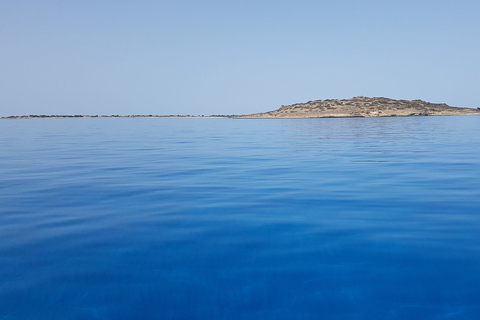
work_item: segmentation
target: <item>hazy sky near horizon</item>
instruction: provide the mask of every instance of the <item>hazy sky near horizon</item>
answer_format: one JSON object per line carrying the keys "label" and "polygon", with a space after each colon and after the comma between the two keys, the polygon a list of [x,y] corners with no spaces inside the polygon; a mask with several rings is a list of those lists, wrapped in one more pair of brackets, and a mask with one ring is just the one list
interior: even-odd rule
{"label": "hazy sky near horizon", "polygon": [[282,1],[258,0],[228,1],[210,0],[140,1],[106,0],[100,1],[16,0],[0,2],[0,116],[32,114],[206,114],[240,114],[273,110],[283,105],[320,99],[349,98],[355,96],[382,96],[397,99],[420,99],[432,102],[444,102],[454,106],[480,107],[480,1],[476,0],[390,0]]}

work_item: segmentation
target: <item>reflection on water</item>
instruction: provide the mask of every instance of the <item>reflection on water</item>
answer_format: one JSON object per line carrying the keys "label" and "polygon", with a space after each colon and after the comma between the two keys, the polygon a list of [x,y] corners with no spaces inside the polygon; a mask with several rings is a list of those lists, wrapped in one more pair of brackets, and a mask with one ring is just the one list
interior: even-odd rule
{"label": "reflection on water", "polygon": [[448,319],[480,319],[480,303],[480,117],[474,116],[445,117],[251,120],[215,119],[71,119],[3,120],[0,127],[0,200],[0,319]]}

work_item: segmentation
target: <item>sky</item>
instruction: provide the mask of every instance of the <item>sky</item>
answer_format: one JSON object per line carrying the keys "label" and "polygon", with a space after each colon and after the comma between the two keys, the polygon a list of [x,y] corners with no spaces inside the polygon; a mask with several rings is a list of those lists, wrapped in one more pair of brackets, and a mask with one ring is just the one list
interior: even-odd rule
{"label": "sky", "polygon": [[97,0],[0,0],[0,116],[39,114],[131,115],[136,114],[177,115],[244,114],[274,110],[283,105],[325,99],[346,99],[356,96],[381,97],[446,103],[453,106],[480,107],[480,0],[362,0],[309,1],[261,0],[224,1],[216,0],[159,0],[155,1]]}

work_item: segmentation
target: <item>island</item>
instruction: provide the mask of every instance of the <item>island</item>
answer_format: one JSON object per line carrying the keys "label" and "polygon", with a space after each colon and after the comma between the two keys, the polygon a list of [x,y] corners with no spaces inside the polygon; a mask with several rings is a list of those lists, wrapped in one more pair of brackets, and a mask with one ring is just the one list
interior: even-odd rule
{"label": "island", "polygon": [[350,99],[333,99],[309,101],[305,103],[300,103],[282,106],[276,110],[267,112],[236,116],[236,118],[330,118],[353,117],[384,117],[407,116],[424,116],[447,115],[470,115],[475,114],[480,115],[480,108],[453,107],[446,104],[440,104],[427,102],[420,100],[397,100],[381,97],[375,97],[371,98],[362,96],[358,96]]}
{"label": "island", "polygon": [[398,100],[381,97],[375,97],[371,98],[362,96],[358,96],[350,99],[332,99],[309,101],[305,103],[298,103],[290,105],[285,105],[276,110],[267,112],[242,115],[211,115],[207,116],[201,115],[103,115],[30,115],[2,117],[1,119],[25,119],[48,118],[224,118],[247,119],[290,118],[334,118],[357,117],[384,117],[407,116],[427,116],[450,115],[480,115],[480,108],[453,107],[446,104],[432,103],[421,100]]}

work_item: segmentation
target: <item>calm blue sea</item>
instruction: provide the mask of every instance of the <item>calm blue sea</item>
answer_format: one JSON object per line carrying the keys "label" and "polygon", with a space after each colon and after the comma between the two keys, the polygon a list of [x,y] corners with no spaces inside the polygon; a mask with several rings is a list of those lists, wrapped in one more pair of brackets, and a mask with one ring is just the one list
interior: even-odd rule
{"label": "calm blue sea", "polygon": [[60,119],[0,120],[0,319],[378,319],[480,319],[480,116],[253,120],[241,119]]}

